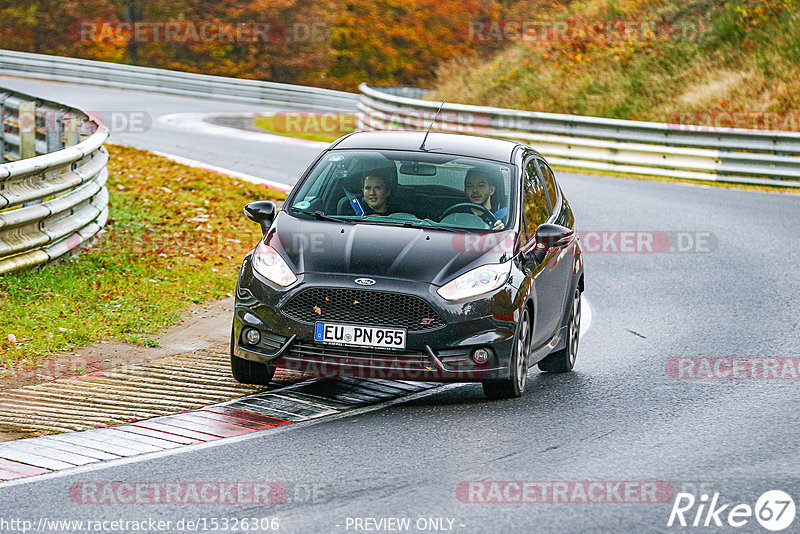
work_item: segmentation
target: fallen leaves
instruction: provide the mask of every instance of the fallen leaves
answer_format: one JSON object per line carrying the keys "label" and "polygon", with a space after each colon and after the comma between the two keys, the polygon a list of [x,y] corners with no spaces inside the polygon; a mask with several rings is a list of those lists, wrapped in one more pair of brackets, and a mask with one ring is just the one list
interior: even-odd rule
{"label": "fallen leaves", "polygon": [[171,324],[191,302],[200,303],[221,298],[232,291],[235,283],[231,275],[238,270],[242,256],[254,245],[258,237],[250,228],[254,225],[241,214],[242,206],[254,198],[283,198],[283,194],[257,184],[233,183],[226,177],[173,163],[145,152],[125,147],[111,146],[109,189],[113,218],[104,235],[91,249],[77,258],[37,271],[0,278],[0,324],[12,326],[0,335],[0,364],[24,359],[41,360],[44,355],[103,340],[145,339]]}

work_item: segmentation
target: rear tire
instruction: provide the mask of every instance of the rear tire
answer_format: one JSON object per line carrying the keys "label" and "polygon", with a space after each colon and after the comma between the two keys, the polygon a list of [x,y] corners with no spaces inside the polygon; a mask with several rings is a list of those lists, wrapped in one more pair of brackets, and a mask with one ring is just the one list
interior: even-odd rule
{"label": "rear tire", "polygon": [[571,309],[568,323],[566,345],[564,349],[552,353],[539,362],[538,366],[541,371],[552,373],[562,373],[571,371],[574,367],[580,338],[581,302],[581,293],[577,287],[571,305]]}
{"label": "rear tire", "polygon": [[530,330],[530,315],[527,307],[524,307],[514,339],[510,364],[510,378],[499,380],[487,380],[482,382],[484,394],[491,399],[507,399],[520,397],[524,391],[527,379],[528,363],[531,339]]}
{"label": "rear tire", "polygon": [[234,342],[233,337],[234,333],[232,328],[231,341],[231,352],[230,356],[231,364],[231,369],[233,377],[238,383],[257,385],[268,385],[273,377],[276,369],[273,366],[252,361],[241,358],[234,355],[233,350]]}

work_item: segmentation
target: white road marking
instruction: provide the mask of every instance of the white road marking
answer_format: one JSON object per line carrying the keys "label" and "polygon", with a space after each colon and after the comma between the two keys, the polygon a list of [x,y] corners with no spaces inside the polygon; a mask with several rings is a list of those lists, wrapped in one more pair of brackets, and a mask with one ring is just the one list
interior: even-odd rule
{"label": "white road marking", "polygon": [[[265,437],[264,431],[260,430],[251,433],[202,443],[198,443],[161,451],[142,454],[116,460],[111,460],[84,465],[53,472],[0,482],[0,488],[32,483],[47,479],[51,479],[102,470],[111,467],[136,463],[196,450],[209,448],[232,444],[253,439],[261,439]],[[359,415],[379,410],[396,404],[421,398],[432,392],[440,392],[465,386],[461,383],[454,383],[396,398],[376,404],[304,421],[275,427],[266,430],[272,435],[296,428],[302,428],[337,419]]]}
{"label": "white road marking", "polygon": [[266,113],[262,114],[248,113],[206,113],[191,112],[187,113],[176,113],[160,116],[158,122],[174,128],[191,130],[192,132],[251,141],[275,144],[283,144],[305,146],[310,148],[323,149],[328,147],[330,143],[311,141],[282,136],[268,133],[245,130],[210,123],[205,119],[215,117],[239,117],[254,118],[270,114]]}
{"label": "white road marking", "polygon": [[589,300],[584,296],[582,296],[581,308],[581,319],[580,338],[584,337],[589,330],[591,326],[592,320],[592,309]]}
{"label": "white road marking", "polygon": [[289,192],[293,186],[289,184],[285,184],[235,171],[184,157],[157,151],[150,151],[153,153],[171,160],[191,167],[203,169],[232,176],[249,182],[267,185],[271,187],[285,192]]}

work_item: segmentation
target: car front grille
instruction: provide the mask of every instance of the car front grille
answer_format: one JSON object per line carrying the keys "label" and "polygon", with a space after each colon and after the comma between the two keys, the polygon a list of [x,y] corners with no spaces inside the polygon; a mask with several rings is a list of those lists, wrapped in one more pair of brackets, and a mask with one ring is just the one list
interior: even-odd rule
{"label": "car front grille", "polygon": [[401,327],[413,332],[422,332],[443,327],[446,323],[430,304],[417,296],[386,292],[340,288],[309,288],[292,297],[281,311],[290,318],[304,323],[312,324],[317,321],[337,321],[367,325]]}

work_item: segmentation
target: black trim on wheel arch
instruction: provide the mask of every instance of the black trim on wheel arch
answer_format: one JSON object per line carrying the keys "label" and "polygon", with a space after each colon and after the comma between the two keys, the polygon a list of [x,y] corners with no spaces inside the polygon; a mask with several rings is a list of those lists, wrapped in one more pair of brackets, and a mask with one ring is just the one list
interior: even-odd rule
{"label": "black trim on wheel arch", "polygon": [[538,363],[539,369],[545,372],[552,373],[562,373],[572,371],[576,358],[580,335],[581,301],[581,292],[577,287],[573,293],[567,325],[567,335],[564,344],[564,348],[556,351],[547,356]]}
{"label": "black trim on wheel arch", "polygon": [[[524,391],[527,379],[528,365],[528,359],[530,351],[531,335],[531,314],[527,305],[522,308],[522,314],[519,320],[512,350],[512,356],[509,363],[509,377],[501,380],[491,380],[483,381],[483,390],[486,396],[491,399],[507,399],[521,396]],[[524,333],[524,338],[520,340],[520,335]]]}

